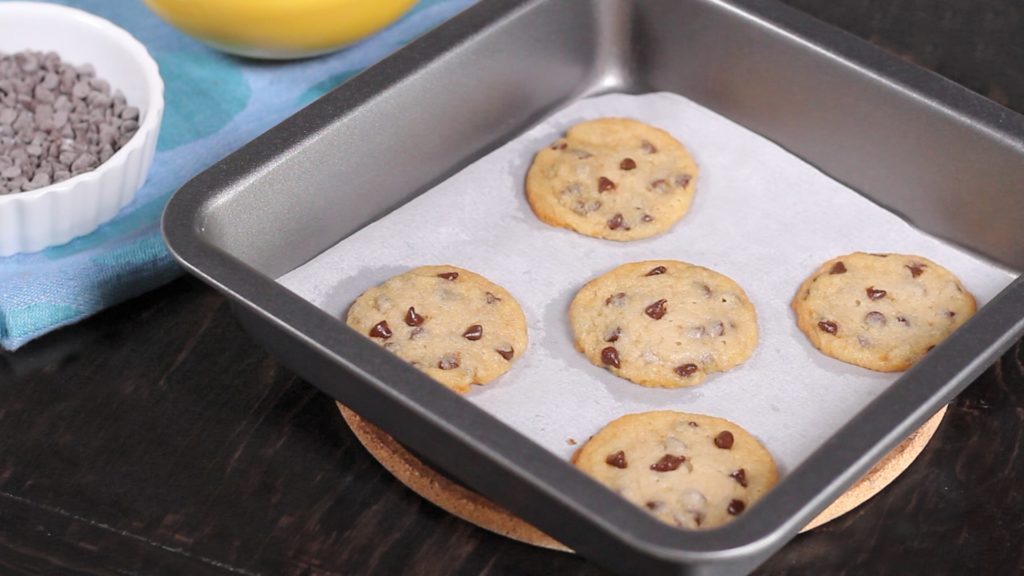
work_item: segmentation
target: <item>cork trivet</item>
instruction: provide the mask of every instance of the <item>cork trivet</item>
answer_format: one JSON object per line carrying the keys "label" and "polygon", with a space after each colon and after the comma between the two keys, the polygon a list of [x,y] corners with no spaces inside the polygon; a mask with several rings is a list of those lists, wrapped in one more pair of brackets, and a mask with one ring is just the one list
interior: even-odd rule
{"label": "cork trivet", "polygon": [[[476,493],[450,480],[426,465],[387,434],[338,402],[339,411],[357,438],[383,467],[414,492],[425,499],[459,518],[495,533],[524,543],[571,553],[571,549]],[[946,411],[944,406],[915,432],[897,446],[802,530],[807,531],[828,522],[853,509],[879,492],[907,468],[917,457],[934,434]]]}
{"label": "cork trivet", "polygon": [[801,532],[813,529],[838,517],[852,510],[878,493],[905,471],[920,454],[935,433],[948,408],[944,406],[919,428],[892,450],[844,493],[803,528]]}

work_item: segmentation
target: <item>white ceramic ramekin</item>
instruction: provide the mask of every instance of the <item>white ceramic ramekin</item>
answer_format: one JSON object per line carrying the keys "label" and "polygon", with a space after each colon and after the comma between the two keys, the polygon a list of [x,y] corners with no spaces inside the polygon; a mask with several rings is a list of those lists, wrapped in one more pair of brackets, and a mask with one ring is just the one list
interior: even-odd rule
{"label": "white ceramic ramekin", "polygon": [[79,10],[53,4],[29,2],[0,2],[0,52],[12,53],[27,49],[57,52],[63,60],[75,65],[93,64],[97,75],[125,94],[128,103],[140,109],[140,125],[135,135],[109,159],[94,170],[33,191],[0,195],[0,256],[37,251],[91,232],[114,217],[121,208],[130,202],[144,182],[153,158],[164,108],[163,83],[156,64],[143,45],[127,32],[106,20]]}

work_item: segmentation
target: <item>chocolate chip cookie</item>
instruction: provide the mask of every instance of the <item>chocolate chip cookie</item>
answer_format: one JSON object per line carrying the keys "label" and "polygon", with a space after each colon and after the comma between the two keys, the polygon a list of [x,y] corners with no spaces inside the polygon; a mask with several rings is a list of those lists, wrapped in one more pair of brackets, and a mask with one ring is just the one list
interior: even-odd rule
{"label": "chocolate chip cookie", "polygon": [[466,393],[472,384],[486,384],[507,371],[514,360],[523,354],[527,345],[526,320],[520,305],[505,289],[472,272],[452,266],[419,266],[361,294],[350,307],[347,317],[348,325],[456,392]]}
{"label": "chocolate chip cookie", "polygon": [[748,509],[778,482],[777,468],[769,452],[750,434],[734,423],[717,417],[669,411],[656,411],[626,415],[608,424],[576,452],[572,462],[584,472],[666,523],[688,529],[707,529],[724,525]]}
{"label": "chocolate chip cookie", "polygon": [[698,171],[696,164],[684,147],[667,132],[634,120],[619,118],[603,118],[578,124],[569,129],[565,136],[537,153],[527,174],[526,187],[527,198],[536,215],[547,224],[568,228],[589,236],[624,241],[645,238],[665,231],[686,214],[693,198]]}
{"label": "chocolate chip cookie", "polygon": [[798,325],[814,346],[827,355],[845,362],[878,371],[889,372],[905,370],[972,316],[976,310],[976,300],[950,271],[923,257],[897,254],[871,254],[859,252],[828,260],[802,284],[792,302]]}
{"label": "chocolate chip cookie", "polygon": [[569,314],[577,348],[593,363],[635,383],[651,387],[680,387],[698,385],[709,373],[729,370],[749,358],[757,344],[758,332],[755,309],[741,287],[728,277],[706,268],[672,260],[657,260],[625,264],[591,281],[578,292],[570,305]]}

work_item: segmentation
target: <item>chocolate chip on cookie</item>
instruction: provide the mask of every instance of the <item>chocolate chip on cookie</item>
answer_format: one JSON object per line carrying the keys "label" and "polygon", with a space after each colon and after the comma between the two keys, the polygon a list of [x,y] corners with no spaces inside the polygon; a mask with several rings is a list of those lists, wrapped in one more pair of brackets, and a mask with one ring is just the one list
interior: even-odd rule
{"label": "chocolate chip on cookie", "polygon": [[603,364],[617,368],[621,368],[620,358],[618,352],[615,347],[609,346],[602,349],[601,353],[601,357]]}
{"label": "chocolate chip on cookie", "polygon": [[866,293],[869,299],[874,300],[878,300],[885,297],[888,291],[880,289],[877,289],[872,286],[870,286],[866,289]]}
{"label": "chocolate chip on cookie", "polygon": [[719,433],[714,439],[714,443],[718,448],[723,449],[731,449],[734,443],[734,437],[732,433],[726,430]]}
{"label": "chocolate chip on cookie", "polygon": [[836,334],[838,331],[838,326],[835,322],[828,320],[819,321],[817,325],[820,330],[829,334]]}
{"label": "chocolate chip on cookie", "polygon": [[656,462],[650,466],[650,469],[659,472],[665,472],[674,471],[678,469],[680,465],[686,461],[686,456],[678,456],[669,454],[665,454]]}
{"label": "chocolate chip on cookie", "polygon": [[425,319],[421,315],[417,314],[414,307],[410,306],[408,310],[404,319],[405,323],[410,326],[419,326],[423,323]]}
{"label": "chocolate chip on cookie", "polygon": [[667,300],[665,299],[659,299],[659,300],[651,304],[645,308],[645,314],[655,320],[661,319],[667,311],[667,306],[666,308]]}
{"label": "chocolate chip on cookie", "polygon": [[480,340],[483,336],[483,327],[479,324],[475,324],[470,326],[463,332],[462,336],[468,340],[473,341]]}
{"label": "chocolate chip on cookie", "polygon": [[369,335],[374,338],[389,339],[393,334],[386,321],[381,321],[373,326],[369,332]]}
{"label": "chocolate chip on cookie", "polygon": [[699,370],[699,367],[695,364],[691,363],[687,363],[676,367],[674,370],[675,373],[682,377],[686,378],[691,376]]}
{"label": "chocolate chip on cookie", "polygon": [[644,275],[647,276],[652,276],[664,274],[666,271],[666,267],[660,265],[653,268]]}
{"label": "chocolate chip on cookie", "polygon": [[624,469],[628,467],[624,452],[622,450],[610,455],[606,459],[606,463],[611,466],[621,469]]}

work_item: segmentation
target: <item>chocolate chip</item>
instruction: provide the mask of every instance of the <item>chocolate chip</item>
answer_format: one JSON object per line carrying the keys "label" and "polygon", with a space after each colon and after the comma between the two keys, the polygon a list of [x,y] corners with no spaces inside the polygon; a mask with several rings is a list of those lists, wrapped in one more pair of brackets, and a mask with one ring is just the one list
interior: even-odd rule
{"label": "chocolate chip", "polygon": [[666,180],[662,179],[656,179],[650,183],[650,188],[657,191],[661,192],[665,192],[667,185]]}
{"label": "chocolate chip", "polygon": [[391,337],[393,333],[390,329],[386,321],[381,321],[372,327],[369,333],[370,337],[378,338],[387,339]]}
{"label": "chocolate chip", "polygon": [[930,345],[926,350],[926,352],[929,352],[935,348],[935,345]]}
{"label": "chocolate chip", "polygon": [[665,299],[661,299],[651,304],[645,308],[645,314],[656,321],[660,319],[667,313],[667,306],[666,308],[667,300]]}
{"label": "chocolate chip", "polygon": [[731,449],[734,443],[734,437],[732,433],[726,430],[719,433],[714,439],[714,443],[718,448],[723,449]]}
{"label": "chocolate chip", "polygon": [[864,318],[865,323],[872,326],[881,327],[886,325],[887,321],[885,315],[879,312],[875,311],[871,311],[866,314]]}
{"label": "chocolate chip", "polygon": [[832,275],[846,273],[847,269],[842,261],[838,261],[832,266],[829,272]]}
{"label": "chocolate chip", "polygon": [[695,428],[699,427],[699,424],[697,422],[693,421],[689,421],[688,424],[691,427]]}
{"label": "chocolate chip", "polygon": [[485,298],[487,304],[493,304],[496,302],[502,301],[502,298],[498,297],[490,292],[486,292]]}
{"label": "chocolate chip", "polygon": [[653,221],[654,219],[651,215],[647,214],[644,214],[641,219],[643,222],[648,223]]}
{"label": "chocolate chip", "polygon": [[740,468],[734,472],[729,475],[731,478],[735,479],[738,484],[745,488],[748,487],[748,482],[746,477],[744,468]]}
{"label": "chocolate chip", "polygon": [[656,511],[664,505],[662,502],[656,501],[649,501],[645,503],[645,507],[652,511]]}
{"label": "chocolate chip", "polygon": [[514,355],[514,348],[511,346],[503,348],[497,348],[496,352],[503,357],[506,361],[510,361]]}
{"label": "chocolate chip", "polygon": [[676,367],[674,370],[675,373],[682,377],[688,377],[695,373],[698,369],[697,365],[692,363],[688,363]]}
{"label": "chocolate chip", "polygon": [[691,181],[691,176],[687,174],[681,174],[675,176],[674,181],[677,186],[685,188]]}
{"label": "chocolate chip", "polygon": [[922,264],[917,263],[913,263],[906,266],[910,271],[913,278],[916,278],[922,274],[926,266]]}
{"label": "chocolate chip", "polygon": [[610,190],[614,190],[616,187],[615,183],[605,176],[601,176],[598,180],[598,191],[602,193]]}
{"label": "chocolate chip", "polygon": [[664,274],[666,272],[666,268],[663,266],[657,266],[649,271],[645,276],[652,276]]}
{"label": "chocolate chip", "polygon": [[620,307],[624,305],[626,294],[622,292],[619,292],[608,297],[605,301],[606,306],[611,306]]}
{"label": "chocolate chip", "polygon": [[827,321],[819,321],[817,324],[819,329],[827,333],[835,335],[838,330],[838,326],[835,322],[826,320]]}
{"label": "chocolate chip", "polygon": [[641,147],[645,153],[652,154],[658,152],[658,150],[653,144],[646,140],[642,140]]}
{"label": "chocolate chip", "polygon": [[87,153],[83,153],[77,157],[71,166],[72,173],[75,174],[89,171],[98,165],[98,159]]}
{"label": "chocolate chip", "polygon": [[947,310],[945,313],[946,316],[951,319],[955,317],[956,316],[956,312],[951,310]]}
{"label": "chocolate chip", "polygon": [[734,499],[728,504],[727,511],[730,515],[737,515],[741,513],[745,510],[745,504],[742,500]]}
{"label": "chocolate chip", "polygon": [[620,359],[618,351],[615,347],[610,346],[603,349],[602,348],[601,355],[602,362],[606,365],[612,366],[616,368],[620,368]]}
{"label": "chocolate chip", "polygon": [[608,221],[607,225],[610,230],[615,230],[623,226],[623,217],[621,213],[617,213]]}
{"label": "chocolate chip", "polygon": [[423,316],[419,314],[415,311],[414,307],[409,307],[404,319],[405,323],[410,326],[419,326],[426,320]]}
{"label": "chocolate chip", "polygon": [[476,341],[481,339],[483,334],[483,330],[481,324],[475,324],[470,326],[464,331],[463,336],[466,340]]}
{"label": "chocolate chip", "polygon": [[866,291],[867,296],[872,300],[877,300],[882,298],[886,296],[887,292],[881,289],[876,289],[872,286],[867,288]]}
{"label": "chocolate chip", "polygon": [[621,333],[621,327],[615,327],[612,331],[605,336],[604,341],[609,343],[618,341],[619,337]]}
{"label": "chocolate chip", "polygon": [[413,329],[410,333],[409,339],[414,340],[421,336],[426,330],[422,327],[418,326],[413,328]]}
{"label": "chocolate chip", "polygon": [[910,326],[910,324],[909,319],[901,315],[896,317],[897,321],[902,324],[908,327]]}
{"label": "chocolate chip", "polygon": [[632,170],[636,168],[636,164],[634,160],[630,158],[624,158],[620,163],[620,169],[627,171]]}
{"label": "chocolate chip", "polygon": [[678,456],[669,454],[665,454],[655,463],[650,466],[650,469],[657,472],[664,472],[673,471],[679,468],[680,465],[686,461],[686,456]]}
{"label": "chocolate chip", "polygon": [[458,272],[443,272],[436,275],[441,278],[446,280],[453,281],[458,278],[459,275]]}
{"label": "chocolate chip", "polygon": [[620,469],[624,469],[628,467],[624,452],[621,450],[608,456],[605,461],[609,465]]}
{"label": "chocolate chip", "polygon": [[451,370],[459,367],[460,365],[461,356],[459,352],[452,352],[444,355],[438,363],[438,367],[442,370]]}

